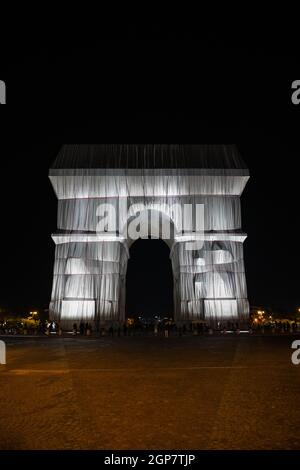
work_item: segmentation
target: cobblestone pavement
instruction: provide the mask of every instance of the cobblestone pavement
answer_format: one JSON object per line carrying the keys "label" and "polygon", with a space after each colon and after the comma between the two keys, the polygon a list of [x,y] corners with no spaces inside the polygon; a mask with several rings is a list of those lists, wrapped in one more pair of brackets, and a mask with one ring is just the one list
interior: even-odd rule
{"label": "cobblestone pavement", "polygon": [[298,403],[300,388],[300,367],[291,363],[291,343],[297,336],[229,336],[223,337],[132,337],[110,338],[3,338],[7,344],[7,365],[0,365],[0,449],[296,449],[300,449],[300,408]]}

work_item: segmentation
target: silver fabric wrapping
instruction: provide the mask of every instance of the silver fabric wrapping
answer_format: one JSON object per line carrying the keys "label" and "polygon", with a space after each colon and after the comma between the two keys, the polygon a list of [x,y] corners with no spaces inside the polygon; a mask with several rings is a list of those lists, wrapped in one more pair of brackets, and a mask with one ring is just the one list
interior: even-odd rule
{"label": "silver fabric wrapping", "polygon": [[[249,177],[248,171],[234,155],[230,149],[216,159],[217,164],[221,163],[225,166],[219,168],[209,164],[217,146],[200,146],[193,148],[193,159],[199,150],[203,167],[189,168],[187,161],[181,168],[176,156],[179,146],[145,146],[147,152],[136,157],[139,165],[143,154],[145,159],[155,156],[161,164],[164,157],[174,162],[174,168],[123,168],[117,166],[118,146],[109,146],[94,150],[89,146],[65,146],[50,172],[49,176],[58,200],[58,233],[53,236],[56,246],[52,293],[50,305],[51,316],[65,327],[71,327],[72,323],[82,321],[100,324],[107,322],[119,324],[124,322],[126,294],[125,290],[126,272],[129,250],[133,241],[127,238],[126,225],[137,213],[160,214],[170,223],[170,235],[166,242],[169,246],[174,278],[174,316],[177,323],[188,321],[204,321],[211,325],[232,322],[246,322],[249,313],[243,256],[243,242],[246,237],[241,231],[241,216],[240,197]],[[187,235],[182,233],[182,217],[184,204],[191,204],[193,208],[198,204],[204,205],[203,245],[201,249],[187,250],[186,244],[195,232],[195,220],[191,221],[190,231]],[[97,209],[102,203],[114,208],[116,223],[109,221],[109,227],[116,229],[112,237],[99,237],[96,232],[99,219]],[[113,152],[112,169],[108,157],[105,161],[105,168],[97,159],[97,152],[103,149],[108,152]],[[120,211],[120,203],[126,204],[128,211]],[[89,166],[81,165],[88,160],[93,163]],[[130,147],[126,152],[133,152],[135,147]]]}

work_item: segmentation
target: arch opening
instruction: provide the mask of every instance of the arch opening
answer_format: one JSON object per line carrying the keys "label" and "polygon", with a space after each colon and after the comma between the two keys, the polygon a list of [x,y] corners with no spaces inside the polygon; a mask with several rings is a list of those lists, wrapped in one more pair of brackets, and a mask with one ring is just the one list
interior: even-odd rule
{"label": "arch opening", "polygon": [[174,317],[173,284],[173,275],[170,257],[170,249],[167,243],[160,239],[138,239],[131,245],[130,252],[130,257],[128,261],[126,279],[126,317],[138,318],[140,316],[148,321],[152,320],[155,316],[166,317]]}

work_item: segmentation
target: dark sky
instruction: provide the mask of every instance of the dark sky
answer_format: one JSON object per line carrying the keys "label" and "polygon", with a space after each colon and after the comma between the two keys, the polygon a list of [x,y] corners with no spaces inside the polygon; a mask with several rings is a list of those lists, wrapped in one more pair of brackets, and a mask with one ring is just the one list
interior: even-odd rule
{"label": "dark sky", "polygon": [[[206,41],[184,40],[162,40],[157,32],[158,40],[112,40],[98,41],[97,47],[78,47],[71,39],[63,44],[58,39],[52,48],[38,48],[36,41],[24,42],[4,54],[2,79],[6,80],[8,101],[1,124],[0,157],[1,232],[1,262],[0,305],[15,310],[47,307],[50,298],[54,255],[54,245],[50,236],[56,229],[56,199],[47,176],[49,167],[63,143],[169,142],[194,143],[236,143],[250,170],[251,177],[242,197],[243,230],[249,234],[244,246],[246,272],[250,303],[288,310],[300,305],[299,282],[299,170],[300,143],[299,134],[300,110],[290,104],[290,83],[300,77],[298,57],[277,40],[273,49],[271,38],[262,46],[240,47],[240,39],[229,44],[223,39],[216,41],[212,32]],[[161,272],[168,269],[168,258],[160,251],[165,263]],[[152,252],[154,258],[160,249],[156,247]],[[167,276],[161,278],[168,283]]]}

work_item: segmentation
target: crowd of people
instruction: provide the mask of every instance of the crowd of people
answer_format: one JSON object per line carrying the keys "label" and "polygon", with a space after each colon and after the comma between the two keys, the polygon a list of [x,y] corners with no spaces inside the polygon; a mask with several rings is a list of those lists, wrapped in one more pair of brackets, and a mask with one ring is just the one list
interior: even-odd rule
{"label": "crowd of people", "polygon": [[80,334],[81,336],[86,335],[88,336],[92,334],[93,329],[91,324],[87,322],[85,323],[82,321],[81,321],[78,329],[77,323],[74,323],[73,326],[73,335],[75,335]]}
{"label": "crowd of people", "polygon": [[47,328],[46,323],[41,321],[34,324],[28,324],[18,321],[0,321],[0,334],[3,335],[35,335],[44,334]]}
{"label": "crowd of people", "polygon": [[[0,335],[19,335],[62,335],[67,333],[71,333],[75,336],[107,336],[111,337],[132,336],[174,336],[216,334],[225,334],[229,333],[239,334],[241,331],[241,326],[237,323],[228,322],[223,324],[219,322],[214,328],[204,322],[189,322],[177,324],[171,321],[165,322],[143,323],[137,322],[130,325],[126,322],[122,324],[117,323],[102,325],[92,325],[91,323],[82,321],[78,323],[74,322],[72,331],[63,331],[58,322],[41,321],[36,323],[36,325],[26,325],[26,323],[14,322],[2,322],[0,324]],[[254,322],[249,325],[243,326],[243,330],[247,330],[251,334],[284,334],[300,332],[300,323],[293,321],[276,321],[268,323],[258,324]]]}
{"label": "crowd of people", "polygon": [[136,323],[129,326],[126,322],[121,325],[117,323],[103,326],[97,326],[93,329],[91,325],[82,322],[78,325],[74,322],[73,329],[73,334],[88,335],[94,334],[98,336],[118,337],[125,336],[176,336],[195,335],[199,336],[209,334],[225,334],[229,333],[238,334],[242,331],[247,331],[251,334],[267,334],[296,333],[300,331],[300,323],[287,321],[283,322],[280,321],[261,325],[251,324],[242,326],[236,322],[219,323],[213,328],[208,324],[204,322],[189,322],[178,324],[174,322],[161,323]]}
{"label": "crowd of people", "polygon": [[300,323],[295,321],[282,321],[278,320],[280,321],[275,321],[268,323],[256,324],[255,322],[251,324],[251,329],[258,332],[265,333],[269,332],[274,333],[295,333],[300,331]]}

